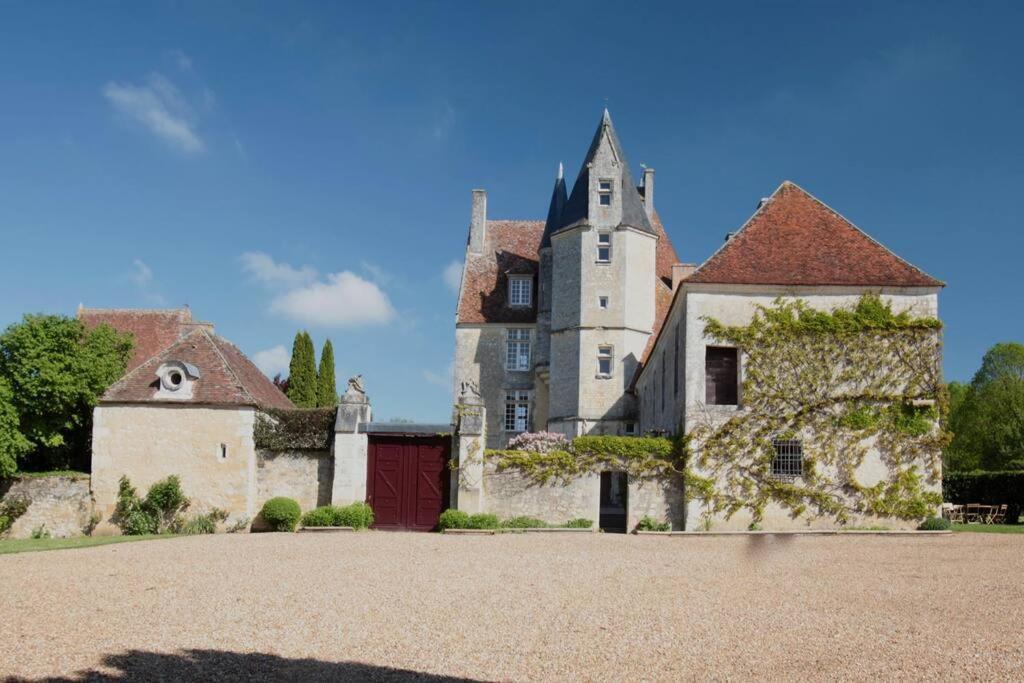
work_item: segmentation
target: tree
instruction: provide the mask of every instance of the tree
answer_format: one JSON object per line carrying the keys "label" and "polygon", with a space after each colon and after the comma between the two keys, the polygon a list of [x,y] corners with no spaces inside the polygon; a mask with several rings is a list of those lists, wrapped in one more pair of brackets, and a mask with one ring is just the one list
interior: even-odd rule
{"label": "tree", "polygon": [[308,332],[300,331],[295,337],[289,371],[287,396],[298,408],[312,408],[317,406],[317,379],[314,347]]}
{"label": "tree", "polygon": [[950,386],[950,410],[949,427],[955,436],[946,451],[946,463],[949,469],[963,471],[977,469],[991,470],[1024,469],[1024,345],[1017,343],[1001,343],[993,346],[984,356],[981,366],[968,387],[953,382]]}
{"label": "tree", "polygon": [[318,375],[318,390],[317,407],[334,407],[338,404],[333,347],[331,340],[327,339],[324,344],[321,354]]}
{"label": "tree", "polygon": [[17,411],[12,402],[12,393],[7,380],[0,376],[0,480],[12,476],[17,470],[17,460],[31,449],[31,445],[19,430],[19,421]]}
{"label": "tree", "polygon": [[22,322],[10,326],[0,337],[0,375],[9,386],[10,402],[17,414],[20,432],[28,446],[22,451],[22,463],[29,469],[73,468],[84,469],[88,468],[92,410],[102,393],[123,374],[133,346],[132,337],[103,324],[89,331],[79,320],[55,315],[26,315]]}

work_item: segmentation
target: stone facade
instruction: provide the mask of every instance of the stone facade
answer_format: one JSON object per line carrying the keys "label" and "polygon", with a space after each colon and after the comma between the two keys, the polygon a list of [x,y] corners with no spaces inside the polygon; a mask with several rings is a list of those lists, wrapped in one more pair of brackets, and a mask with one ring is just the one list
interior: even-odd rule
{"label": "stone facade", "polygon": [[303,511],[331,503],[334,477],[334,461],[330,451],[272,451],[260,449],[256,453],[256,461],[257,489],[255,509],[259,510],[267,500],[274,497],[283,496],[295,499]]}
{"label": "stone facade", "polygon": [[44,477],[18,477],[0,482],[0,500],[22,499],[30,502],[26,512],[16,520],[8,532],[8,538],[30,538],[33,532],[38,529],[55,538],[79,536],[91,530],[92,503],[88,476],[48,476]]}

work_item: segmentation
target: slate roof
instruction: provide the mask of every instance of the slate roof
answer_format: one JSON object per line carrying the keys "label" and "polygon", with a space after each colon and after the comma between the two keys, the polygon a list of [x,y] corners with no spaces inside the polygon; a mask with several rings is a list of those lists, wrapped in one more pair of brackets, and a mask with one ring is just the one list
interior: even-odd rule
{"label": "slate roof", "polygon": [[[138,366],[109,388],[101,398],[101,402],[127,403],[169,403],[252,406],[288,409],[295,406],[239,349],[204,326],[196,328]],[[154,399],[159,381],[155,373],[160,364],[173,360],[189,363],[199,368],[200,376],[196,381],[191,399],[185,401]]]}
{"label": "slate roof", "polygon": [[741,229],[687,279],[687,283],[781,285],[830,285],[912,287],[940,287],[944,284],[891,252],[832,209],[790,181],[785,181],[759,208]]}
{"label": "slate roof", "polygon": [[79,307],[78,317],[89,330],[105,323],[120,332],[129,332],[133,337],[134,344],[133,353],[126,370],[131,371],[196,327],[197,323],[193,323],[190,308],[170,309],[104,309]]}
{"label": "slate roof", "polygon": [[606,108],[602,117],[562,214],[560,229],[588,218],[589,208],[589,165],[594,159],[606,132],[614,153],[622,166],[621,187],[618,195],[622,203],[622,215],[621,224],[654,234],[655,230],[647,216],[642,200],[632,178],[628,161],[623,151],[609,113]]}
{"label": "slate roof", "polygon": [[553,189],[552,196],[540,246],[540,248],[551,247],[551,234],[558,229],[562,225],[561,220],[567,199],[567,195],[566,186],[563,175],[563,169],[561,164],[559,164],[559,172]]}

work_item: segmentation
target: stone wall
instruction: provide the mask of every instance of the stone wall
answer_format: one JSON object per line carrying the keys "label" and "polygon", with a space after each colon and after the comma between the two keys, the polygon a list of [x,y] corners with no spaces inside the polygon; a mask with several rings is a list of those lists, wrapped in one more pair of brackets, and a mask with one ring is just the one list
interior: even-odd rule
{"label": "stone wall", "polygon": [[334,474],[334,460],[329,450],[270,451],[261,449],[256,451],[256,474],[257,488],[255,509],[259,510],[268,499],[280,496],[290,497],[296,500],[303,511],[331,503]]}
{"label": "stone wall", "polygon": [[43,527],[51,537],[63,538],[83,535],[88,529],[92,512],[92,503],[88,475],[77,476],[23,477],[0,481],[0,501],[20,498],[29,501],[30,505],[24,514],[15,521],[8,534],[9,538],[30,538],[34,530]]}

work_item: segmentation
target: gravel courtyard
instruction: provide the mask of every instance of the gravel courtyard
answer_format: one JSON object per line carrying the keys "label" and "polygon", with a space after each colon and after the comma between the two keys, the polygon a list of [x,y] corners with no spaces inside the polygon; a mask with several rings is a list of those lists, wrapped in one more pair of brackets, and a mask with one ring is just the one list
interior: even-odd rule
{"label": "gravel courtyard", "polygon": [[225,678],[383,680],[461,678],[480,680],[603,680],[867,678],[1020,679],[1024,674],[1024,536],[970,534],[936,537],[782,537],[680,538],[591,535],[456,536],[373,532],[353,534],[271,534],[203,536],[0,557],[0,674],[14,678],[65,677],[72,680]]}

